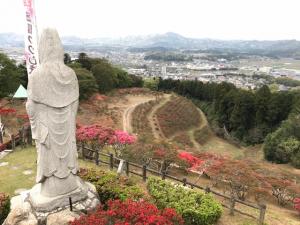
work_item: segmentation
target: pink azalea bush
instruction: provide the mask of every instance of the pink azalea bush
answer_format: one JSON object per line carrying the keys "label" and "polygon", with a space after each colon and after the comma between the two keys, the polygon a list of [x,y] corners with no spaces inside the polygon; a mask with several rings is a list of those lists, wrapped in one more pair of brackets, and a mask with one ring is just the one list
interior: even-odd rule
{"label": "pink azalea bush", "polygon": [[114,135],[114,133],[113,129],[104,127],[96,124],[96,125],[81,126],[77,129],[76,133],[76,137],[79,142],[87,143],[93,147],[98,146],[98,147],[102,147],[107,144],[110,143]]}
{"label": "pink azalea bush", "polygon": [[114,130],[114,134],[111,138],[109,142],[109,144],[113,146],[115,153],[117,157],[121,157],[122,155],[123,150],[127,147],[125,146],[132,144],[136,142],[136,137],[127,133],[127,132],[120,130],[116,130],[115,132]]}
{"label": "pink azalea bush", "polygon": [[115,145],[113,144],[124,145],[132,144],[136,141],[136,137],[127,133],[127,132],[120,130],[116,130],[115,132],[114,130],[114,134],[113,136],[110,140],[110,143],[108,144]]}
{"label": "pink azalea bush", "polygon": [[103,127],[103,126],[96,124],[95,125],[81,126],[79,124],[76,133],[76,137],[79,142],[81,142],[85,143],[89,145],[93,148],[98,147],[102,148],[106,145],[110,145],[113,146],[114,150],[115,150],[116,156],[120,157],[122,152],[127,145],[132,144],[136,141],[136,137],[127,133],[127,132],[119,130],[114,131],[112,128]]}

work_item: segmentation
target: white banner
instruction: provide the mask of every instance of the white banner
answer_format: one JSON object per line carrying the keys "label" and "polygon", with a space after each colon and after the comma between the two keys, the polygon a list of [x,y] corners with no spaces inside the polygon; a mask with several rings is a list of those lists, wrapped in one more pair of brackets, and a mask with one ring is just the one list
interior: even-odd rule
{"label": "white banner", "polygon": [[37,45],[38,47],[38,39],[37,41],[38,36],[36,20],[36,16],[35,9],[34,0],[23,0],[24,5],[26,13],[26,22],[25,43],[25,56],[26,64],[28,75],[32,73],[39,63],[38,50]]}

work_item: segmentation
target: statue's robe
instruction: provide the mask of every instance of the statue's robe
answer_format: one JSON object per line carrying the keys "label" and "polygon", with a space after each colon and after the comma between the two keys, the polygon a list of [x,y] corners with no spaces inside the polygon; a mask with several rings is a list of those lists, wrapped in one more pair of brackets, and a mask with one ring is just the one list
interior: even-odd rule
{"label": "statue's robe", "polygon": [[78,105],[79,89],[76,75],[73,70],[65,65],[63,59],[63,50],[57,33],[49,32],[44,32],[39,45],[40,65],[29,77],[28,90],[28,100],[26,106],[30,120],[32,129],[32,135],[35,140],[38,153],[36,182],[42,184],[42,194],[46,196],[55,196],[67,193],[77,188],[76,178],[77,168],[77,152],[75,135],[76,129],[76,116]]}

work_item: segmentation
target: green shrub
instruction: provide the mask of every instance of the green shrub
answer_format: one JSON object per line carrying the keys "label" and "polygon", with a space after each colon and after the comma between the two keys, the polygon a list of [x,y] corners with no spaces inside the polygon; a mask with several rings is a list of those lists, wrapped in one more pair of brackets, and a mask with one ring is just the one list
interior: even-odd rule
{"label": "green shrub", "polygon": [[3,193],[0,193],[0,224],[2,224],[6,218],[10,211],[10,200],[9,196]]}
{"label": "green shrub", "polygon": [[116,199],[125,200],[129,198],[132,199],[137,200],[143,197],[144,195],[143,191],[129,178],[124,176],[120,176],[113,172],[108,172],[100,170],[86,169],[81,169],[80,173],[80,177],[85,180],[94,184],[96,188],[100,198],[102,204],[105,204],[108,200],[112,199],[112,200]]}
{"label": "green shrub", "polygon": [[222,208],[220,204],[210,195],[201,193],[190,189],[185,188],[181,186],[175,186],[168,182],[154,178],[149,178],[147,185],[150,195],[154,198],[155,202],[159,208],[174,208],[177,212],[181,214],[186,224],[191,225],[207,225],[214,224],[220,217],[222,212]]}
{"label": "green shrub", "polygon": [[295,168],[300,169],[300,151],[296,151],[298,152],[294,153],[291,160],[292,160],[292,164]]}
{"label": "green shrub", "polygon": [[83,68],[75,68],[74,70],[78,79],[79,89],[79,94],[80,94],[79,98],[80,100],[87,99],[95,93],[99,92],[98,91],[98,86],[95,78],[91,72]]}

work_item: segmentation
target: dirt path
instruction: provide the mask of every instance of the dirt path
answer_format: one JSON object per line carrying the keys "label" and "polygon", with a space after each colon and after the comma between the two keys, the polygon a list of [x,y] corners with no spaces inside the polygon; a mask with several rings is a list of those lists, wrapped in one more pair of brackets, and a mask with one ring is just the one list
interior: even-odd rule
{"label": "dirt path", "polygon": [[160,108],[170,100],[171,96],[171,94],[165,94],[164,97],[164,99],[158,104],[153,107],[152,110],[148,116],[148,118],[150,125],[152,129],[152,133],[153,133],[155,139],[159,139],[164,138],[164,139],[166,138],[161,130],[159,126],[159,124],[156,117],[156,113],[159,108]]}
{"label": "dirt path", "polygon": [[208,122],[204,113],[198,108],[197,107],[200,117],[200,122],[198,127],[192,128],[192,129],[188,131],[188,135],[189,135],[191,141],[196,149],[201,150],[201,145],[196,141],[195,136],[195,132],[198,130],[200,130],[206,126],[208,126]]}
{"label": "dirt path", "polygon": [[132,125],[131,123],[132,117],[132,113],[137,106],[139,105],[155,99],[155,97],[153,96],[149,96],[142,98],[128,99],[131,100],[132,104],[131,104],[126,108],[125,109],[123,113],[123,130],[129,133],[133,133]]}

